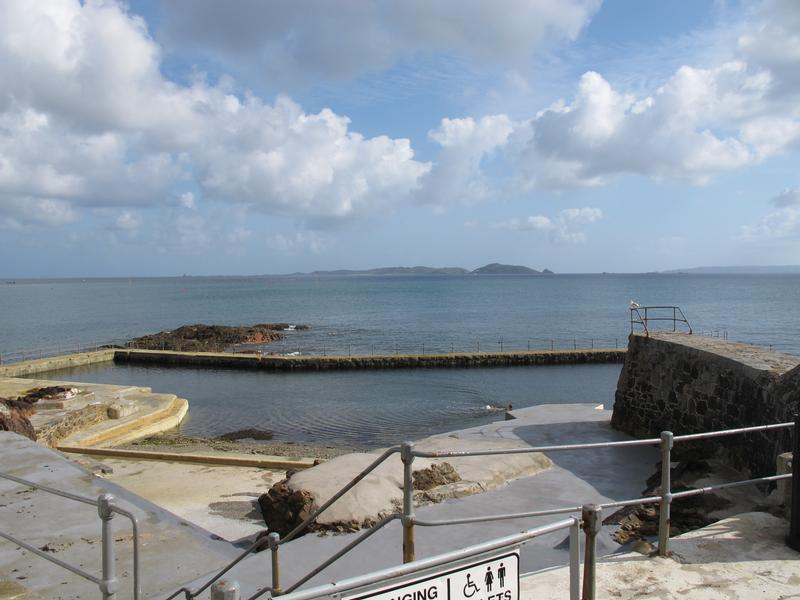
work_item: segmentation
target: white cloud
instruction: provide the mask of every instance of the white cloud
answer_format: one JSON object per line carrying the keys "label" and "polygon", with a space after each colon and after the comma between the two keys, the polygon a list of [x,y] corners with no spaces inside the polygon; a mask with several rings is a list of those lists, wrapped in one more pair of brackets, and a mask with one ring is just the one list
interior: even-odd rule
{"label": "white cloud", "polygon": [[770,202],[777,209],[769,213],[758,222],[752,225],[745,225],[740,227],[740,239],[751,241],[770,239],[779,239],[795,238],[800,239],[800,187],[788,187],[773,197]]}
{"label": "white cloud", "polygon": [[760,221],[754,225],[741,226],[740,235],[742,239],[752,241],[766,239],[775,239],[800,238],[800,207],[794,206],[787,206],[769,214]]}
{"label": "white cloud", "polygon": [[288,98],[281,96],[273,106],[252,98],[242,105],[236,118],[225,118],[213,142],[195,157],[200,174],[200,182],[206,194],[214,198],[244,203],[278,214],[318,217],[343,217],[360,214],[404,195],[416,187],[418,178],[429,170],[429,165],[415,161],[409,140],[380,136],[368,139],[349,130],[349,120],[326,109],[317,114],[308,114]]}
{"label": "white cloud", "polygon": [[14,196],[6,197],[0,196],[0,226],[10,229],[23,229],[30,225],[53,226],[60,226],[70,224],[78,220],[79,216],[69,203],[58,199],[46,198],[18,197]]}
{"label": "white cloud", "polygon": [[[572,101],[559,100],[525,121],[514,122],[513,132],[495,146],[511,163],[515,185],[522,190],[601,186],[620,175],[634,174],[665,181],[703,185],[717,174],[760,163],[772,156],[800,147],[800,27],[797,6],[794,0],[766,0],[755,5],[741,29],[742,33],[731,50],[732,58],[711,67],[682,66],[650,93],[635,95],[616,88],[598,72],[589,71],[581,77]],[[439,177],[435,168],[428,178],[448,181],[455,190],[465,182],[481,180],[480,170],[463,170],[460,177]],[[450,155],[480,154],[480,141],[464,138],[446,148]],[[501,114],[490,117],[498,121],[507,117]]]}
{"label": "white cloud", "polygon": [[496,224],[495,228],[517,231],[532,231],[546,233],[553,242],[560,243],[581,243],[586,241],[586,227],[598,221],[604,216],[599,208],[584,207],[582,208],[569,208],[562,210],[553,218],[543,215],[536,215],[523,218],[515,218]]}
{"label": "white cloud", "polygon": [[178,201],[180,206],[187,209],[192,209],[196,208],[196,202],[194,194],[191,192],[184,192],[179,196]]}
{"label": "white cloud", "polygon": [[235,9],[214,0],[183,0],[162,3],[164,38],[168,46],[185,51],[204,53],[214,59],[220,58],[233,68],[244,68],[272,84],[281,86],[347,79],[362,73],[379,70],[424,53],[448,53],[488,62],[523,63],[544,42],[574,39],[600,5],[601,0],[499,0],[490,3],[483,0],[405,0],[401,2],[382,2],[378,0],[347,0],[336,2],[315,2],[311,0],[287,0],[238,2]]}
{"label": "white cloud", "polygon": [[[310,115],[287,97],[270,104],[252,95],[240,98],[231,93],[230,80],[211,86],[200,76],[186,86],[166,80],[161,73],[161,48],[150,38],[145,23],[113,1],[44,0],[30,3],[0,3],[0,215],[41,225],[49,219],[32,217],[33,210],[10,209],[11,203],[57,201],[60,207],[77,212],[84,206],[134,207],[168,205],[178,182],[193,177],[203,195],[218,201],[250,205],[265,212],[310,217],[344,217],[357,216],[410,194],[430,165],[415,161],[409,141],[382,136],[368,138],[349,130],[349,119],[326,109]],[[203,241],[197,217],[182,215],[176,224],[178,239]],[[194,194],[179,196],[179,205],[192,209],[196,201]]]}
{"label": "white cloud", "polygon": [[132,233],[139,229],[141,222],[141,217],[130,211],[124,211],[116,218],[115,223],[116,228],[120,230]]}
{"label": "white cloud", "polygon": [[492,187],[483,173],[481,167],[484,160],[491,157],[495,150],[504,146],[513,130],[513,123],[506,115],[487,116],[477,120],[472,118],[454,119],[443,119],[439,127],[429,132],[428,137],[440,145],[441,149],[432,170],[421,178],[418,197],[422,202],[433,205],[440,209],[452,204],[472,204],[488,198],[492,192]]}

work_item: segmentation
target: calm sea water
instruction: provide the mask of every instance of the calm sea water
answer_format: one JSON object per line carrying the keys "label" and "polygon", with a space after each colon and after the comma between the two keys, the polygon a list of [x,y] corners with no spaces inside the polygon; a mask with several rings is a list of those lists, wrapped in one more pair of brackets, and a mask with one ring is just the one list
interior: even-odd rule
{"label": "calm sea water", "polygon": [[[642,304],[680,305],[697,333],[723,335],[800,355],[800,275],[560,275],[552,277],[244,278],[201,278],[29,281],[0,285],[0,353],[125,339],[194,322],[240,324],[277,321],[310,324],[310,332],[288,332],[286,341],[268,348],[275,351],[313,353],[426,352],[477,349],[535,348],[624,345],[630,329],[628,303],[632,298]],[[485,406],[513,404],[518,407],[554,402],[598,402],[610,406],[620,365],[593,366],[275,374],[252,372],[110,366],[53,373],[51,378],[151,386],[155,391],[176,393],[190,400],[190,414],[181,429],[191,435],[215,435],[244,427],[272,428],[277,438],[354,446],[378,446],[497,419]]]}
{"label": "calm sea water", "polygon": [[559,275],[551,277],[523,277],[273,278],[190,278],[35,281],[0,284],[0,353],[125,339],[194,322],[237,324],[278,321],[311,324],[311,332],[293,332],[278,351],[324,352],[417,351],[449,350],[451,346],[463,348],[499,349],[500,340],[509,347],[549,347],[550,341],[563,347],[578,345],[623,343],[630,329],[628,303],[680,305],[697,332],[728,332],[729,337],[800,354],[800,275]]}
{"label": "calm sea water", "polygon": [[144,367],[121,365],[63,370],[50,373],[50,378],[76,381],[150,386],[156,391],[175,393],[190,400],[190,410],[181,427],[182,434],[198,436],[214,436],[244,428],[254,427],[272,430],[276,439],[319,443],[350,447],[377,447],[502,419],[502,412],[487,410],[486,406],[511,405],[517,408],[550,403],[595,402],[611,406],[621,365],[605,365],[471,369],[444,369],[294,373]]}

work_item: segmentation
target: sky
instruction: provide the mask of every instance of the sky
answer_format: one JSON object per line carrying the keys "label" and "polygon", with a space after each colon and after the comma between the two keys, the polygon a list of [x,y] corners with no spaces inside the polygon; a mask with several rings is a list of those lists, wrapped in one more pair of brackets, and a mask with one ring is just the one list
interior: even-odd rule
{"label": "sky", "polygon": [[474,268],[493,261],[561,272],[640,272],[699,266],[800,264],[800,3],[795,0],[436,0],[238,0],[140,0],[0,0],[0,278],[273,274],[326,269],[427,265]]}

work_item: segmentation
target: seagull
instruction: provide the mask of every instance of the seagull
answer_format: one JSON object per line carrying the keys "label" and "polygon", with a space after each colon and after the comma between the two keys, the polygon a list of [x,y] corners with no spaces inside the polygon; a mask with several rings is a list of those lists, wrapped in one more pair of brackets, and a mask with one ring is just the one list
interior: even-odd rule
{"label": "seagull", "polygon": [[630,303],[630,309],[636,309],[640,308],[640,304],[636,302],[633,300],[631,300]]}

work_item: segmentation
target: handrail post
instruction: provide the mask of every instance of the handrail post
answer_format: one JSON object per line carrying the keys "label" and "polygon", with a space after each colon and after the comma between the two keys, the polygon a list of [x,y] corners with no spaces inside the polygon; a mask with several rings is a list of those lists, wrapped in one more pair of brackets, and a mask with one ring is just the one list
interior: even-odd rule
{"label": "handrail post", "polygon": [[213,584],[210,589],[210,596],[211,600],[241,600],[241,594],[238,582],[234,580],[221,579]]}
{"label": "handrail post", "polygon": [[97,507],[99,516],[101,520],[102,552],[102,576],[100,584],[100,588],[103,600],[116,600],[117,596],[118,582],[115,573],[115,563],[114,540],[111,521],[115,515],[112,508],[114,499],[113,495],[105,493],[99,496]]}
{"label": "handrail post", "polygon": [[661,434],[661,442],[660,446],[661,454],[661,498],[659,514],[659,528],[658,533],[659,539],[658,550],[659,556],[664,557],[668,556],[669,550],[670,524],[671,526],[670,514],[672,498],[671,489],[671,452],[674,441],[674,434],[670,431],[663,431]]}
{"label": "handrail post", "polygon": [[271,560],[271,567],[272,589],[271,594],[273,597],[281,594],[282,590],[280,582],[279,546],[280,538],[280,534],[276,532],[272,532],[267,535],[268,541],[268,546],[270,550]]}
{"label": "handrail post", "polygon": [[406,563],[415,561],[414,527],[413,484],[413,476],[412,469],[414,458],[413,450],[414,446],[414,442],[403,442],[401,446],[401,458],[403,465],[404,474],[403,479],[403,513],[402,517],[403,535],[403,562]]}
{"label": "handrail post", "polygon": [[602,520],[602,510],[600,506],[593,504],[585,504],[582,508],[582,520],[586,538],[584,554],[584,564],[583,591],[582,600],[595,600],[596,596],[596,538],[601,528]]}
{"label": "handrail post", "polygon": [[569,537],[569,542],[570,562],[569,566],[570,582],[570,600],[580,600],[580,528],[581,520],[575,517],[573,525],[570,526]]}
{"label": "handrail post", "polygon": [[792,491],[790,521],[790,532],[787,538],[787,545],[795,550],[800,551],[800,412],[794,417],[793,446],[791,487]]}

